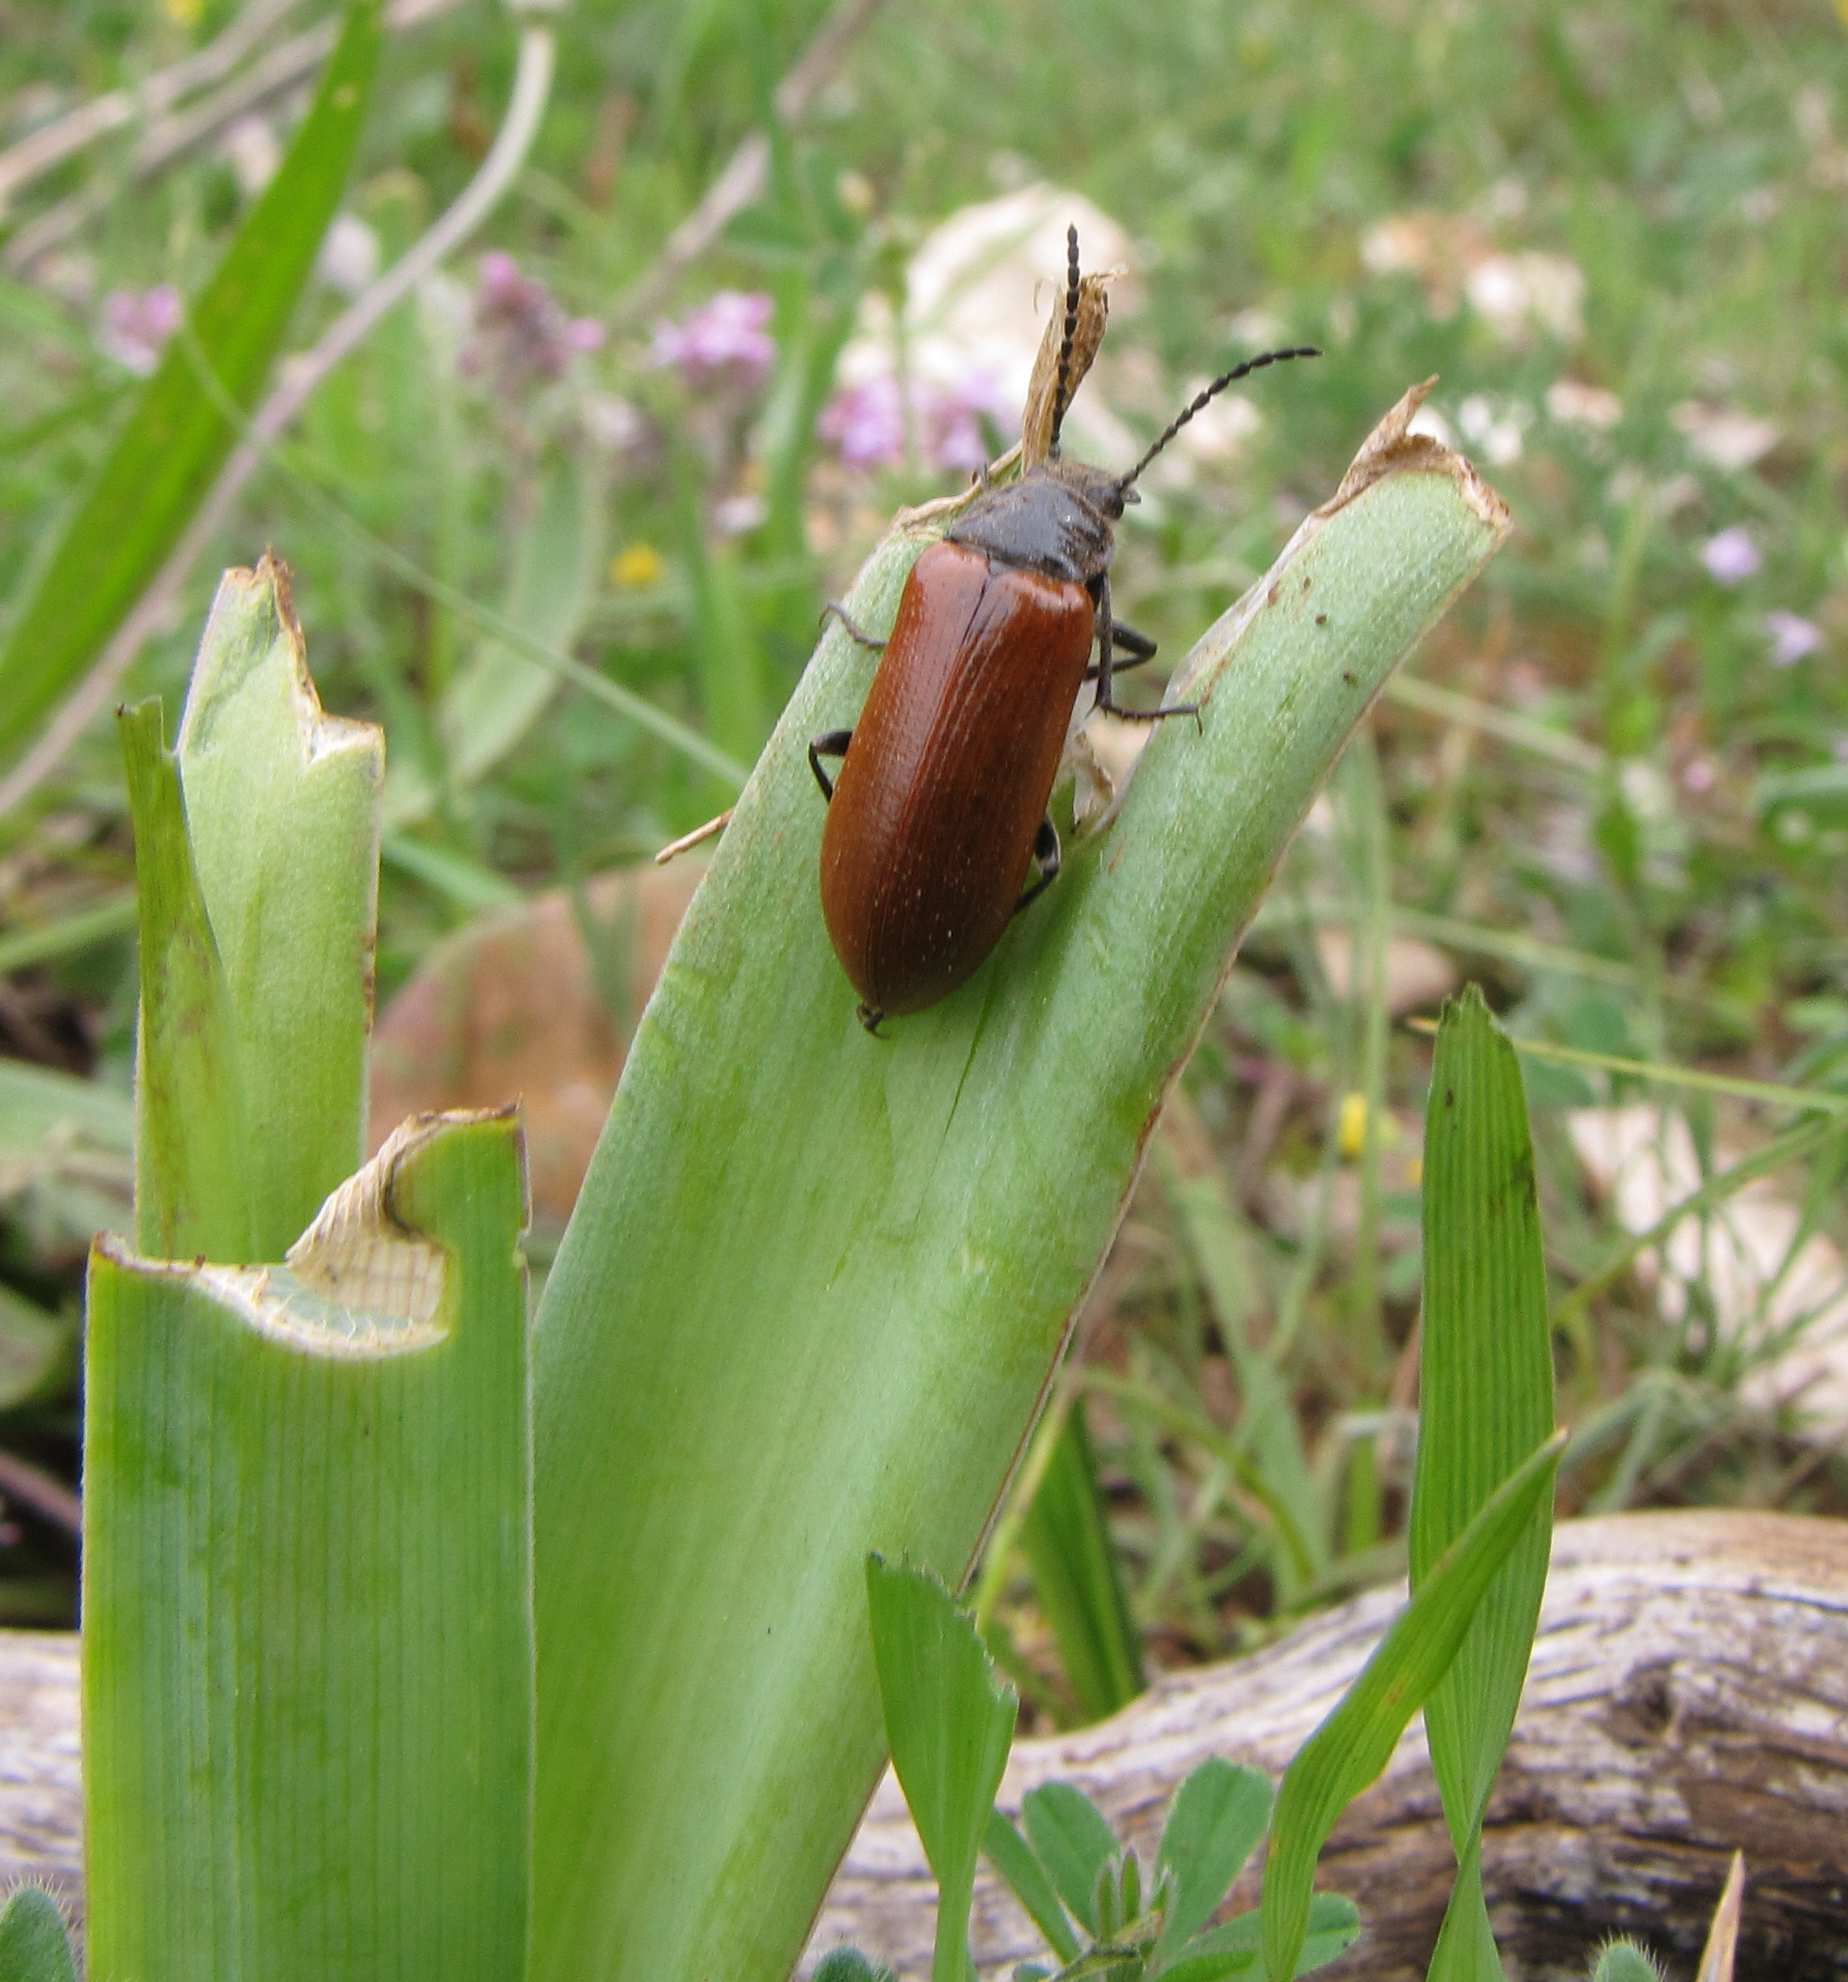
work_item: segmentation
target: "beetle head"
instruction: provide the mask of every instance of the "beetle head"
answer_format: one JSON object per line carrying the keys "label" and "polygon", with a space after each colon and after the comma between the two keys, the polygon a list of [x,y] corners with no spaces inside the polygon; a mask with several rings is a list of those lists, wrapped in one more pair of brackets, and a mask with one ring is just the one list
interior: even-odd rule
{"label": "beetle head", "polygon": [[1069,490],[1091,508],[1113,523],[1121,518],[1126,504],[1139,502],[1139,494],[1125,479],[1109,471],[1074,460],[1055,458],[1044,463],[1037,473]]}

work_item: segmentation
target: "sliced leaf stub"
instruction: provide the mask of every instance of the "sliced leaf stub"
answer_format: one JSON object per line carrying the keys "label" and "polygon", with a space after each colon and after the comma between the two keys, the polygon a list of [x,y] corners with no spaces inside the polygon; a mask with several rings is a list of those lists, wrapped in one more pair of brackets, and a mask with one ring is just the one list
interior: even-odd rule
{"label": "sliced leaf stub", "polygon": [[292,1289],[277,1288],[318,1304],[317,1316],[325,1322],[340,1314],[368,1313],[393,1318],[410,1330],[433,1328],[444,1294],[444,1252],[412,1231],[395,1204],[400,1169],[452,1121],[482,1118],[428,1113],[400,1123],[374,1157],[330,1195],[286,1257]]}
{"label": "sliced leaf stub", "polygon": [[326,714],[308,667],[306,639],[294,606],[290,568],[267,550],[254,569],[235,567],[224,572],[212,605],[175,746],[183,761],[200,760],[212,751],[220,725],[239,717],[238,697],[254,684],[262,694],[275,641],[283,642],[289,664],[285,678],[288,715],[298,738],[304,765],[351,751],[383,764],[383,733],[371,722]]}

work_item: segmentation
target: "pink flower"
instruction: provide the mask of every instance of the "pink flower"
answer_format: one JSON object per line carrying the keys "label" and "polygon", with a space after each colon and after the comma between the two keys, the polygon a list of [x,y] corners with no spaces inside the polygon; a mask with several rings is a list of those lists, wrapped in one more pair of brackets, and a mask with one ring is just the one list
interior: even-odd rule
{"label": "pink flower", "polygon": [[1000,386],[987,374],[976,374],[959,388],[939,390],[926,400],[927,456],[939,469],[972,472],[985,468],[990,452],[984,422],[1004,423],[1008,411]]}
{"label": "pink flower", "polygon": [[1720,585],[1735,586],[1755,576],[1762,567],[1762,558],[1751,532],[1742,526],[1733,526],[1711,537],[1700,551],[1701,560],[1710,577]]}
{"label": "pink flower", "polygon": [[[917,412],[924,455],[934,467],[967,473],[985,467],[991,453],[984,422],[1005,423],[1008,411],[1001,389],[986,374],[978,374],[957,388],[925,387],[911,403]],[[822,414],[818,430],[847,466],[863,469],[891,466],[902,458],[906,434],[906,401],[897,379],[884,374],[840,389]]]}
{"label": "pink flower", "polygon": [[819,417],[818,432],[834,446],[844,464],[861,469],[892,465],[902,458],[905,434],[903,405],[897,381],[889,376],[880,376],[838,391]]}
{"label": "pink flower", "polygon": [[1818,650],[1823,640],[1822,632],[1814,622],[1788,610],[1776,609],[1765,614],[1763,624],[1771,640],[1771,663],[1778,667],[1790,667]]}
{"label": "pink flower", "polygon": [[661,323],[652,342],[656,364],[677,368],[689,385],[697,387],[723,382],[746,392],[760,387],[775,361],[776,347],[769,330],[773,306],[771,297],[765,292],[721,291],[678,323]]}
{"label": "pink flower", "polygon": [[181,324],[184,309],[177,291],[171,284],[160,284],[144,291],[113,290],[104,299],[98,342],[107,354],[128,369],[143,376],[154,371],[164,345]]}
{"label": "pink flower", "polygon": [[554,379],[565,373],[573,357],[601,348],[605,337],[604,327],[593,319],[568,319],[544,282],[523,273],[505,251],[491,250],[479,257],[474,305],[474,336],[462,357],[463,369],[472,373],[494,373],[505,387],[516,388],[537,379]]}

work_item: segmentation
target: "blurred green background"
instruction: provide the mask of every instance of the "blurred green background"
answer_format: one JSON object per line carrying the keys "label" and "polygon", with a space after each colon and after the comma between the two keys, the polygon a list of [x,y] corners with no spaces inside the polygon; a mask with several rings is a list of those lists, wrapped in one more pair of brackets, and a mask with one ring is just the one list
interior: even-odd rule
{"label": "blurred green background", "polygon": [[[1011,438],[1026,372],[944,342],[917,252],[997,200],[1085,218],[1094,258],[1127,265],[1106,366],[1086,391],[1097,432],[1145,439],[1202,378],[1270,340],[1325,347],[1198,422],[1119,539],[1117,604],[1174,657],[1252,581],[1408,384],[1439,374],[1429,416],[1508,499],[1516,535],[1384,703],[1293,852],[1169,1119],[1095,1300],[1082,1388],[1135,1620],[1162,1659],[1221,1653],[1399,1560],[1418,1281],[1418,1140],[1430,1046],[1410,1020],[1474,975],[1516,1037],[1643,1064],[1644,1072],[1529,1059],[1572,1449],[1561,1478],[1568,1508],[1692,1501],[1841,1509],[1848,1500],[1848,1315],[1841,1183],[1848,1152],[1848,223],[1847,17],[1828,6],[1451,6],[823,5],[698,2],[566,9],[556,79],[531,158],[481,231],[331,375],[190,568],[162,626],[107,697],[180,694],[217,573],[272,546],[288,561],[327,708],[384,722],[393,770],[378,962],[382,1006],[452,931],[563,883],[607,1030],[631,1017],[648,916],[586,889],[730,802],[714,765],[541,666],[559,648],[748,766],[808,655],[816,621],[898,505],[946,492]],[[303,89],[258,90],[255,67],[329,16],[314,0],[233,6],[10,3],[0,35],[0,598],[9,614],[299,117]],[[73,1610],[74,1336],[84,1246],[122,1213],[135,994],[131,856],[112,725],[95,718],[0,821],[0,1622],[66,1621]],[[401,6],[346,203],[290,337],[302,349],[444,210],[493,143],[512,77],[514,27],[494,6]],[[243,33],[251,44],[204,93],[129,119],[38,176],[7,175],[33,132]],[[1060,269],[1016,240],[990,256],[1004,315],[1030,353]],[[1280,1576],[1246,1491],[1254,1467],[1320,1537],[1314,1588]],[[761,189],[686,254],[686,224],[742,144],[763,143]],[[1063,1699],[1024,1580],[998,1598],[1017,1664],[1055,1715]],[[1263,1381],[1297,1427],[1281,1442],[1241,1408]],[[1692,1192],[1667,1255],[1633,1242]],[[815,85],[793,119],[774,100],[791,72]],[[1743,1094],[1752,1080],[1802,1089],[1810,1107]]]}

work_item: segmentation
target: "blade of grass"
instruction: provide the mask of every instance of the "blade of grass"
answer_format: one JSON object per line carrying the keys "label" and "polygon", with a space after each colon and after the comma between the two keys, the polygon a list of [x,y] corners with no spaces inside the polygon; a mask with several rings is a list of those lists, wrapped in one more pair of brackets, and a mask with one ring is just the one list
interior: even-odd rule
{"label": "blade of grass", "polygon": [[1239,1395],[1239,1415],[1230,1436],[1219,1434],[1228,1452],[1236,1455],[1241,1478],[1262,1480],[1266,1507],[1287,1511],[1288,1529],[1269,1561],[1286,1609],[1327,1570],[1326,1521],[1319,1516],[1323,1495],[1313,1478],[1287,1376],[1270,1343],[1255,1340],[1252,1324],[1255,1308],[1249,1245],[1224,1175],[1213,1167],[1184,1168],[1171,1149],[1157,1143],[1156,1164],[1206,1290],[1219,1333],[1233,1367]]}
{"label": "blade of grass", "polygon": [[1317,1858],[1341,1811],[1383,1771],[1403,1730],[1448,1669],[1486,1591],[1542,1502],[1549,1497],[1566,1436],[1562,1431],[1540,1448],[1496,1491],[1425,1579],[1347,1692],[1291,1762],[1279,1793],[1264,1881],[1262,1908],[1266,1973],[1273,1978],[1291,1976],[1302,1944]]}
{"label": "blade of grass", "polygon": [[999,1681],[972,1622],[959,1611],[940,1579],[914,1570],[887,1565],[875,1556],[868,1558],[866,1574],[873,1647],[885,1724],[895,1769],[939,1889],[932,1982],[974,1982],[967,1941],[975,1866],[1014,1730],[1019,1701],[1011,1688]]}
{"label": "blade of grass", "polygon": [[[1517,1054],[1544,1061],[1625,1075],[1647,1082],[1723,1095],[1744,1101],[1842,1116],[1848,1115],[1848,1093],[1826,1089],[1798,1087],[1728,1075],[1666,1063],[1646,1061],[1510,1035],[1510,1043]],[[1428,1025],[1413,1020],[1413,1029],[1430,1030]]]}
{"label": "blade of grass", "polygon": [[[62,695],[76,682],[164,559],[231,448],[237,429],[221,408],[219,394],[247,413],[278,350],[342,193],[368,108],[381,39],[378,0],[349,0],[342,30],[308,112],[273,179],[248,212],[216,272],[145,386],[125,426],[36,575],[0,649],[0,762],[11,759]],[[217,391],[207,391],[196,374],[209,371]]]}
{"label": "blade of grass", "polygon": [[1139,1639],[1130,1613],[1099,1494],[1095,1457],[1086,1426],[1082,1399],[1074,1398],[1054,1443],[1045,1470],[1019,1533],[1036,1592],[1083,1721],[1100,1720],[1135,1698],[1144,1688]]}
{"label": "blade of grass", "polygon": [[[882,1760],[876,1693],[862,1626],[862,1560],[875,1547],[960,1580],[990,1520],[1074,1315],[1117,1224],[1162,1098],[1211,1012],[1239,934],[1328,768],[1397,660],[1490,556],[1506,527],[1500,503],[1432,444],[1405,436],[1415,394],[1393,412],[1350,484],[1305,527],[1264,583],[1198,645],[1188,676],[1206,699],[1200,729],[1171,723],[1153,738],[1113,826],[1073,849],[1057,887],[962,992],[873,1041],[859,1027],[815,900],[823,808],[805,762],[808,738],[853,716],[871,667],[841,629],[831,627],[734,814],[641,1023],[610,1119],[549,1282],[536,1329],[539,1832],[535,1978],[784,1975]],[[902,531],[876,552],[846,603],[861,624],[888,626],[922,536]],[[620,1574],[609,1563],[610,1532],[624,1535]]]}
{"label": "blade of grass", "polygon": [[[605,538],[604,495],[599,472],[574,450],[559,450],[544,468],[535,514],[517,546],[502,615],[549,650],[567,651],[577,638],[596,593]],[[560,674],[490,636],[445,691],[437,720],[446,743],[444,776],[463,786],[477,781],[526,734],[559,687]],[[395,765],[385,794],[388,823],[400,828],[424,817],[435,803],[437,792],[417,768]]]}
{"label": "blade of grass", "polygon": [[[1424,1293],[1420,1347],[1420,1430],[1409,1531],[1411,1584],[1416,1591],[1488,1498],[1555,1426],[1552,1343],[1531,1140],[1519,1061],[1473,986],[1441,1016],[1427,1112],[1424,1181]],[[1550,1554],[1551,1506],[1543,1501],[1485,1596],[1450,1667],[1426,1704],[1426,1724],[1435,1775],[1460,1864],[1444,1938],[1448,1975],[1500,1975],[1480,1884],[1480,1824],[1522,1692]]]}
{"label": "blade of grass", "polygon": [[86,1384],[82,1666],[89,1972],[94,1976],[263,1977],[269,1982],[505,1982],[521,1973],[526,1931],[532,1676],[524,1275],[516,1239],[525,1219],[523,1156],[516,1122],[499,1116],[422,1119],[341,1192],[283,1267],[170,1266],[100,1242],[92,1256]]}

